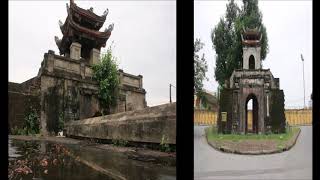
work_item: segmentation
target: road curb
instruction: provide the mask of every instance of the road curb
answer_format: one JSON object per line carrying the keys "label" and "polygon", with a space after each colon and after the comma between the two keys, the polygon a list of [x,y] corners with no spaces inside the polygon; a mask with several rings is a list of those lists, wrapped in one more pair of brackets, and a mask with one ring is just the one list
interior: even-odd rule
{"label": "road curb", "polygon": [[228,147],[224,146],[219,146],[213,141],[209,141],[207,135],[207,131],[205,131],[205,135],[207,143],[212,147],[217,150],[221,152],[228,153],[246,155],[262,155],[279,153],[290,150],[296,143],[301,131],[301,130],[299,127],[298,133],[295,134],[294,137],[291,138],[285,146],[284,148],[280,149],[268,150],[250,151],[243,151],[235,149],[232,149]]}

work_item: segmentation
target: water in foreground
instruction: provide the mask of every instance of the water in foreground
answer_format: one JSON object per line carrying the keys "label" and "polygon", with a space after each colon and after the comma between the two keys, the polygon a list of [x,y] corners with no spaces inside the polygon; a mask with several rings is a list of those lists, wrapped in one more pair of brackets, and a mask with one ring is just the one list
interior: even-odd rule
{"label": "water in foreground", "polygon": [[129,159],[121,153],[108,151],[87,146],[63,144],[41,141],[26,141],[9,139],[9,164],[8,171],[9,179],[24,179],[28,180],[43,179],[49,180],[54,179],[104,179],[108,180],[115,179],[150,179],[155,180],[176,179],[176,172],[175,167],[166,166]]}

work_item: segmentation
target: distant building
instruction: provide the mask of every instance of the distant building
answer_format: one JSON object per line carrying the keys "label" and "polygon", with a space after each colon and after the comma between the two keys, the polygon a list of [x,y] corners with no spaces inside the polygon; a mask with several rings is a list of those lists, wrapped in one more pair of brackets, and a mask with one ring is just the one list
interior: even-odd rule
{"label": "distant building", "polygon": [[313,94],[311,92],[309,103],[309,108],[312,108],[313,100]]}
{"label": "distant building", "polygon": [[206,110],[217,111],[218,109],[218,101],[216,95],[214,93],[207,90],[204,90],[204,92],[205,100],[200,100],[202,99],[196,96],[198,95],[194,95],[194,109],[201,110]]}

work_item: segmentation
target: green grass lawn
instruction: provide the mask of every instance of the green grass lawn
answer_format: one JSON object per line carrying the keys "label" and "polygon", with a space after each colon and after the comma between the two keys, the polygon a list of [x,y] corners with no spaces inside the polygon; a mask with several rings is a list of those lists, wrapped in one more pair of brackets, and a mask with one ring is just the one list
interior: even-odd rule
{"label": "green grass lawn", "polygon": [[243,135],[239,134],[218,134],[217,132],[217,128],[212,126],[205,129],[208,140],[219,141],[230,140],[236,142],[240,142],[243,140],[274,140],[278,141],[278,144],[279,148],[282,148],[286,142],[290,139],[291,139],[293,135],[297,133],[299,130],[299,128],[297,127],[291,127],[289,131],[289,129],[287,129],[286,133],[278,134],[247,134]]}

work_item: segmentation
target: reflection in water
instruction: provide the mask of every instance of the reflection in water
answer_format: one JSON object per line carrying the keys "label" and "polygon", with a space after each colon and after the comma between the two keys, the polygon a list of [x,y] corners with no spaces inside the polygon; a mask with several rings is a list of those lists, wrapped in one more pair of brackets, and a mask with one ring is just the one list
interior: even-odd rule
{"label": "reflection in water", "polygon": [[9,149],[9,160],[12,159],[16,158],[21,156],[17,150],[17,148],[12,146],[11,143],[12,145],[12,141],[9,139],[8,145]]}
{"label": "reflection in water", "polygon": [[124,154],[90,147],[83,147],[79,145],[63,145],[55,143],[28,141],[9,140],[9,179],[19,179],[23,176],[23,179],[102,179],[148,179],[152,180],[169,179],[176,179],[176,174],[175,167],[169,167],[128,159]]}

